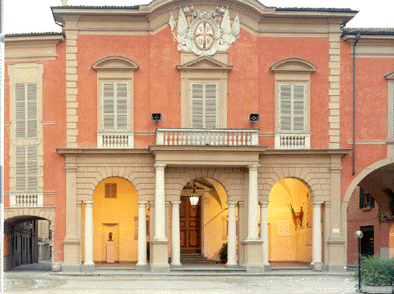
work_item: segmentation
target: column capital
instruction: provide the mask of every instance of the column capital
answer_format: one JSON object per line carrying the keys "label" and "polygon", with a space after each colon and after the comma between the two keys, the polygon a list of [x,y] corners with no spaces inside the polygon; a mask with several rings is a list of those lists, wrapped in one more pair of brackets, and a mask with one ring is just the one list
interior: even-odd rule
{"label": "column capital", "polygon": [[268,201],[269,202],[265,201],[261,201],[259,202],[261,206],[267,207],[268,206],[270,202]]}
{"label": "column capital", "polygon": [[89,200],[85,200],[82,202],[86,205],[92,205],[94,202],[95,201]]}
{"label": "column capital", "polygon": [[321,205],[325,202],[323,201],[315,201],[310,203],[315,206],[316,205]]}
{"label": "column capital", "polygon": [[171,201],[169,202],[173,205],[180,205],[181,203],[181,201]]}
{"label": "column capital", "polygon": [[149,202],[147,201],[138,200],[137,203],[137,204],[143,206],[141,205],[145,205]]}
{"label": "column capital", "polygon": [[227,201],[229,202],[225,202],[229,205],[227,206],[233,205],[234,205],[234,206],[238,204],[238,201]]}
{"label": "column capital", "polygon": [[154,166],[156,169],[164,169],[166,165],[166,164],[159,163],[155,163]]}
{"label": "column capital", "polygon": [[260,165],[258,164],[254,164],[252,165],[248,165],[249,171],[257,171],[257,170]]}

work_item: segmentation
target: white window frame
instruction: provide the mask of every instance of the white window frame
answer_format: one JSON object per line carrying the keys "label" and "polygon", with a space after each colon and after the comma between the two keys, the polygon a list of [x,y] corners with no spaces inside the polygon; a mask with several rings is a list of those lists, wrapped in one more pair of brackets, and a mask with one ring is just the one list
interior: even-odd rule
{"label": "white window frame", "polygon": [[[127,132],[129,131],[130,119],[130,113],[129,108],[130,100],[129,102],[130,97],[129,92],[129,84],[126,82],[106,82],[106,81],[102,83],[102,112],[101,110],[102,116],[102,130],[105,132]],[[105,89],[105,85],[112,85],[114,86],[113,90],[114,90],[113,100],[114,110],[113,114],[114,126],[113,128],[106,128],[105,125],[105,112],[104,107],[106,98],[104,94]],[[124,128],[119,128],[118,119],[119,115],[118,114],[118,104],[120,99],[118,96],[118,87],[116,86],[121,85],[121,84],[126,85],[126,115],[125,113],[126,119],[126,127]]]}
{"label": "white window frame", "polygon": [[[38,134],[38,87],[37,83],[30,83],[26,82],[24,83],[16,83],[14,88],[15,94],[14,104],[15,114],[15,138],[20,139],[37,138]],[[24,91],[23,104],[23,108],[24,113],[23,118],[17,118],[18,112],[18,103],[22,102],[19,98],[17,94],[17,88],[23,85]],[[35,85],[34,102],[28,101],[30,100],[29,95],[29,86]],[[22,127],[23,124],[24,132],[23,136],[19,136],[18,127]],[[36,104],[35,105],[35,114],[31,114],[32,108],[32,103]],[[31,129],[31,122],[33,122],[34,131],[33,135],[30,129]],[[33,119],[30,117],[34,115]]]}
{"label": "white window frame", "polygon": [[[295,133],[305,133],[306,123],[305,125],[307,111],[306,106],[306,85],[301,83],[280,83],[279,86],[279,132],[288,133],[286,132]],[[291,94],[290,101],[290,129],[284,129],[283,124],[284,124],[282,110],[283,100],[282,94],[283,90],[281,89],[285,86],[290,87]],[[303,104],[302,109],[303,111],[302,116],[294,114],[296,111],[294,105],[296,100],[294,96],[296,86],[297,87],[303,87],[303,92],[302,102]],[[302,117],[303,125],[302,130],[295,130],[295,117]]]}
{"label": "white window frame", "polygon": [[191,109],[190,124],[192,128],[199,128],[199,127],[193,125],[194,111],[194,103],[193,89],[195,85],[202,85],[202,114],[201,112],[202,118],[202,126],[201,128],[208,128],[207,123],[207,96],[206,87],[209,85],[215,85],[215,112],[214,116],[215,116],[214,126],[210,126],[213,128],[217,128],[218,122],[218,84],[216,83],[206,82],[208,83],[191,83],[191,101],[190,105]]}
{"label": "white window frame", "polygon": [[15,147],[16,158],[15,161],[15,169],[16,173],[15,178],[15,191],[20,192],[34,192],[38,191],[38,145],[20,145]]}

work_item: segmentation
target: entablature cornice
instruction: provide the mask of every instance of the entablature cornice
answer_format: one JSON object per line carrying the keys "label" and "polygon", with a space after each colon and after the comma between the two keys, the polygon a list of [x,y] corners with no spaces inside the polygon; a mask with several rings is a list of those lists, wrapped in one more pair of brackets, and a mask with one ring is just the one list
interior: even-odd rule
{"label": "entablature cornice", "polygon": [[57,55],[56,48],[57,44],[64,41],[65,37],[64,34],[51,34],[47,35],[30,35],[22,36],[24,35],[16,36],[11,35],[5,37],[5,61],[19,61],[24,60],[28,61],[33,60],[37,60],[56,59]]}
{"label": "entablature cornice", "polygon": [[252,165],[258,165],[260,154],[266,150],[267,146],[252,146],[254,147],[246,146],[243,147],[229,146],[165,146],[151,145],[149,149],[155,157],[155,163],[162,163],[175,166],[181,165],[200,166],[235,166],[246,167]]}

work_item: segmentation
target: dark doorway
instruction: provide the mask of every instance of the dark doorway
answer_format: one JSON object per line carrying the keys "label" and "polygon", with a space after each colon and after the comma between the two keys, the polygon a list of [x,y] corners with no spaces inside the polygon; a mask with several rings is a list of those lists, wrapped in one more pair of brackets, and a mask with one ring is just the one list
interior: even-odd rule
{"label": "dark doorway", "polygon": [[198,206],[195,208],[192,207],[190,203],[189,197],[181,197],[180,212],[180,240],[181,252],[201,252],[201,224],[200,220],[201,212],[201,201],[199,201]]}
{"label": "dark doorway", "polygon": [[362,239],[361,240],[361,254],[364,256],[374,255],[374,226],[363,226],[359,228],[363,233],[364,235]]}

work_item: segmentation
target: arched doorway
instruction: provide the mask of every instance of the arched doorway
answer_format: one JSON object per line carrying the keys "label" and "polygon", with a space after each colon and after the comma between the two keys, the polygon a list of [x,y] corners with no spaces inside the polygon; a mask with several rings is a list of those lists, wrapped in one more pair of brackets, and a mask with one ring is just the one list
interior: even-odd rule
{"label": "arched doorway", "polygon": [[312,219],[313,208],[310,202],[311,198],[309,189],[304,183],[297,179],[291,178],[285,178],[277,182],[271,190],[269,197],[268,213],[269,241],[269,261],[272,266],[298,266],[296,265],[307,266],[312,262]]}
{"label": "arched doorway", "polygon": [[[54,209],[50,208],[49,209],[43,208],[38,209],[22,207],[16,211],[12,208],[5,208],[4,233],[4,250],[3,254],[4,258],[4,269],[9,270],[18,266],[33,264],[36,270],[49,271],[51,270],[54,258]],[[30,270],[29,266],[21,269]],[[14,215],[9,218],[8,215]]]}
{"label": "arched doorway", "polygon": [[[135,187],[128,180],[118,177],[111,177],[100,182],[97,186],[93,194],[93,259],[96,265],[102,264],[107,265],[115,264],[134,265],[138,259],[138,207],[137,203],[138,197]],[[84,251],[84,232],[85,208],[83,204],[82,209],[82,251]],[[84,257],[84,252],[82,252],[82,257]]]}
{"label": "arched doorway", "polygon": [[[210,178],[195,178],[187,183],[182,189],[180,198],[181,202],[179,210],[180,224],[180,229],[181,263],[192,263],[190,253],[199,254],[201,258],[213,261],[220,261],[220,250],[223,245],[227,243],[227,230],[228,214],[227,195],[223,186],[218,182]],[[198,204],[193,206],[190,199],[191,194],[198,194]],[[203,262],[197,258],[194,262]]]}

